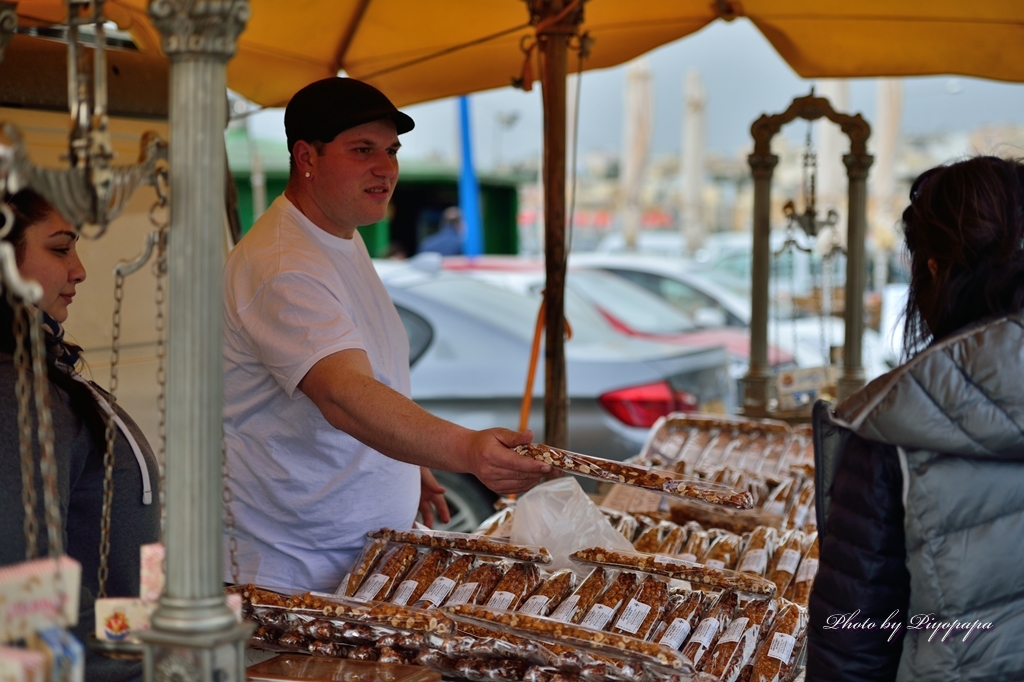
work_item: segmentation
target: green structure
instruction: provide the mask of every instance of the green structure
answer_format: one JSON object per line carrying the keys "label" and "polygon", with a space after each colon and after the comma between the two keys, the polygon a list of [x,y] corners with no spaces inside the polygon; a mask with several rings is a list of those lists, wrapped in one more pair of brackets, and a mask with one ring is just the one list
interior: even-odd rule
{"label": "green structure", "polygon": [[[408,257],[415,254],[420,241],[437,230],[441,213],[450,206],[458,206],[458,168],[454,165],[404,160],[401,164],[401,179],[392,198],[388,220],[359,229],[372,257],[384,257],[400,252]],[[263,176],[264,208],[284,191],[288,176],[288,152],[284,141],[250,138],[243,127],[232,127],[226,134],[229,168],[238,191],[238,211],[243,235],[254,222],[254,197],[258,192],[259,174]],[[484,233],[484,252],[488,254],[515,254],[518,250],[517,214],[518,210],[518,184],[528,178],[490,175],[479,175],[480,201]]]}

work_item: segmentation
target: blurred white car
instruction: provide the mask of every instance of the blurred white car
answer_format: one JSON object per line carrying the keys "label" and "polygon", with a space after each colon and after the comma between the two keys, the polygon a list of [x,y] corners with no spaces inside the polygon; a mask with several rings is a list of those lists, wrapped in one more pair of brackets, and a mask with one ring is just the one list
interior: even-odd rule
{"label": "blurred white car", "polygon": [[[698,272],[692,272],[692,262],[685,259],[646,255],[585,253],[570,255],[570,265],[575,268],[600,269],[624,278],[648,290],[685,312],[689,311],[696,318],[696,310],[719,309],[727,324],[748,329],[750,321],[750,302]],[[845,345],[845,323],[841,318],[814,316],[793,319],[773,310],[769,322],[769,343],[791,354],[800,368],[826,365],[830,347]],[[886,326],[883,334],[866,328],[862,340],[862,359],[867,380],[877,377],[890,369],[893,356],[889,339],[893,334],[892,327]]]}

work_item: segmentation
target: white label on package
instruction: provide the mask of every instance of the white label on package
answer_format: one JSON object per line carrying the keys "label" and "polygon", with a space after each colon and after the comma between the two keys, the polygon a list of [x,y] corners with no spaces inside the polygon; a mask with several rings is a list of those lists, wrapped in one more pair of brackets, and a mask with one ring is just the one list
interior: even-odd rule
{"label": "white label on package", "polygon": [[746,552],[738,570],[742,572],[750,572],[763,575],[765,571],[767,563],[767,554],[765,549],[760,548],[758,549],[751,549]]}
{"label": "white label on package", "polygon": [[800,561],[801,556],[798,551],[791,549],[785,549],[782,554],[777,565],[776,570],[790,573],[791,574],[795,572]]}
{"label": "white label on package", "polygon": [[807,558],[801,563],[795,579],[797,583],[808,581],[813,579],[817,572],[819,560],[812,558]]}
{"label": "white label on package", "polygon": [[436,606],[441,604],[451,591],[455,585],[455,581],[450,578],[441,576],[436,578],[429,588],[425,591],[419,600],[432,602],[431,603]]}
{"label": "white label on package", "polygon": [[748,618],[738,618],[732,621],[732,622],[719,639],[719,643],[738,642],[740,639],[749,621]]}
{"label": "white label on package", "polygon": [[594,604],[582,622],[582,626],[602,631],[614,615],[615,611],[610,607],[600,604]]}
{"label": "white label on package", "polygon": [[486,607],[501,610],[507,610],[516,596],[514,593],[505,591],[494,591],[486,604]]}
{"label": "white label on package", "polygon": [[418,585],[418,582],[413,580],[406,580],[399,584],[392,599],[392,603],[399,605],[406,605]]}
{"label": "white label on package", "polygon": [[776,632],[770,645],[768,652],[768,656],[778,659],[784,664],[788,664],[790,660],[795,644],[795,638],[788,634],[780,632]]}
{"label": "white label on package", "polygon": [[709,568],[722,569],[725,567],[725,562],[720,560],[714,559],[706,561],[705,565]]}
{"label": "white label on package", "polygon": [[693,563],[697,563],[697,558],[695,554],[689,553],[684,553],[677,556],[684,561]]}
{"label": "white label on package", "polygon": [[764,506],[764,512],[768,514],[779,515],[781,516],[785,511],[785,500],[775,500]]}
{"label": "white label on package", "polygon": [[527,600],[519,609],[519,613],[530,615],[541,615],[544,609],[547,605],[549,601],[549,597],[542,595],[534,595]]}
{"label": "white label on package", "polygon": [[659,643],[678,650],[690,634],[691,628],[689,621],[682,618],[676,618],[668,628],[660,639]]}
{"label": "white label on package", "polygon": [[365,602],[375,598],[380,590],[391,578],[384,574],[377,573],[366,578],[364,582],[353,597],[354,600]]}
{"label": "white label on package", "polygon": [[473,595],[477,588],[479,583],[475,582],[471,583],[466,583],[457,588],[445,606],[453,606],[466,603]]}
{"label": "white label on package", "polygon": [[808,505],[799,505],[796,509],[793,518],[793,528],[800,528],[805,524],[808,514],[809,509]]}
{"label": "white label on package", "polygon": [[560,604],[550,616],[552,619],[564,622],[570,621],[575,614],[577,605],[579,600],[579,595],[571,595]]}
{"label": "white label on package", "polygon": [[636,634],[651,610],[651,606],[638,601],[632,598],[626,606],[614,627],[631,634]]}
{"label": "white label on package", "polygon": [[718,631],[720,626],[720,620],[713,618],[705,618],[700,622],[691,639],[690,642],[696,642],[700,644],[705,648],[709,647],[711,643]]}

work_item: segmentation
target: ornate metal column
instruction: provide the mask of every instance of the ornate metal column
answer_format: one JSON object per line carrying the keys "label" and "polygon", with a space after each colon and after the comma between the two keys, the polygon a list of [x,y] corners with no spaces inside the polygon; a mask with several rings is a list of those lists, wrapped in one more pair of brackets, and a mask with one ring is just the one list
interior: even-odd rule
{"label": "ornate metal column", "polygon": [[[769,385],[772,376],[768,358],[768,333],[769,287],[753,285],[751,289],[750,361],[743,385],[742,405],[745,412],[753,414],[765,411],[768,405]],[[768,282],[770,265],[770,188],[774,169],[779,160],[777,155],[755,145],[755,151],[748,156],[754,180],[752,267],[751,276],[754,283]]]}
{"label": "ornate metal column", "polygon": [[864,291],[866,280],[866,267],[865,242],[867,221],[866,212],[866,182],[869,169],[874,159],[863,149],[857,150],[856,145],[852,144],[853,152],[842,157],[848,173],[848,200],[847,271],[845,293],[845,313],[844,368],[837,387],[837,399],[841,402],[864,385],[865,379],[862,363],[862,340],[864,325]]}
{"label": "ornate metal column", "polygon": [[170,60],[170,151],[171,223],[168,235],[169,308],[168,367],[168,426],[166,480],[166,587],[146,638],[146,680],[244,680],[244,646],[250,626],[238,625],[225,603],[222,573],[222,274],[225,246],[223,130],[227,118],[226,63],[235,53],[236,40],[250,14],[248,1],[151,0],[148,12],[163,38],[162,48]]}

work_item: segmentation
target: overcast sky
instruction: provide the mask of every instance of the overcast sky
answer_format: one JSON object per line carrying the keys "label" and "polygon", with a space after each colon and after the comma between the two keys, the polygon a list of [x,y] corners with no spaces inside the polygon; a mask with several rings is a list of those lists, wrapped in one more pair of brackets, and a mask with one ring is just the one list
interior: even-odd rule
{"label": "overcast sky", "polygon": [[[653,155],[677,153],[680,147],[685,77],[689,68],[699,71],[707,94],[707,145],[709,152],[735,156],[750,147],[750,123],[762,113],[783,111],[794,96],[807,94],[813,82],[800,79],[749,21],[740,19],[730,23],[716,22],[696,34],[647,54],[653,73],[655,97]],[[908,133],[967,131],[986,124],[1024,124],[1024,85],[957,77],[905,78],[902,130]],[[479,168],[491,168],[499,158],[504,164],[538,157],[541,144],[541,104],[538,87],[531,94],[508,88],[470,95],[474,132],[474,157]],[[581,156],[589,151],[619,152],[622,138],[625,66],[586,73],[582,80],[579,143]],[[458,156],[457,101],[449,99],[404,108],[416,121],[416,129],[402,137],[402,158],[421,158],[433,155],[454,160]],[[850,80],[850,109],[872,121],[876,116],[876,79]],[[253,132],[260,136],[283,136],[282,110],[270,110],[253,116]],[[498,118],[513,113],[518,114],[515,124],[502,131]],[[791,124],[789,134],[802,139],[806,123]]]}

